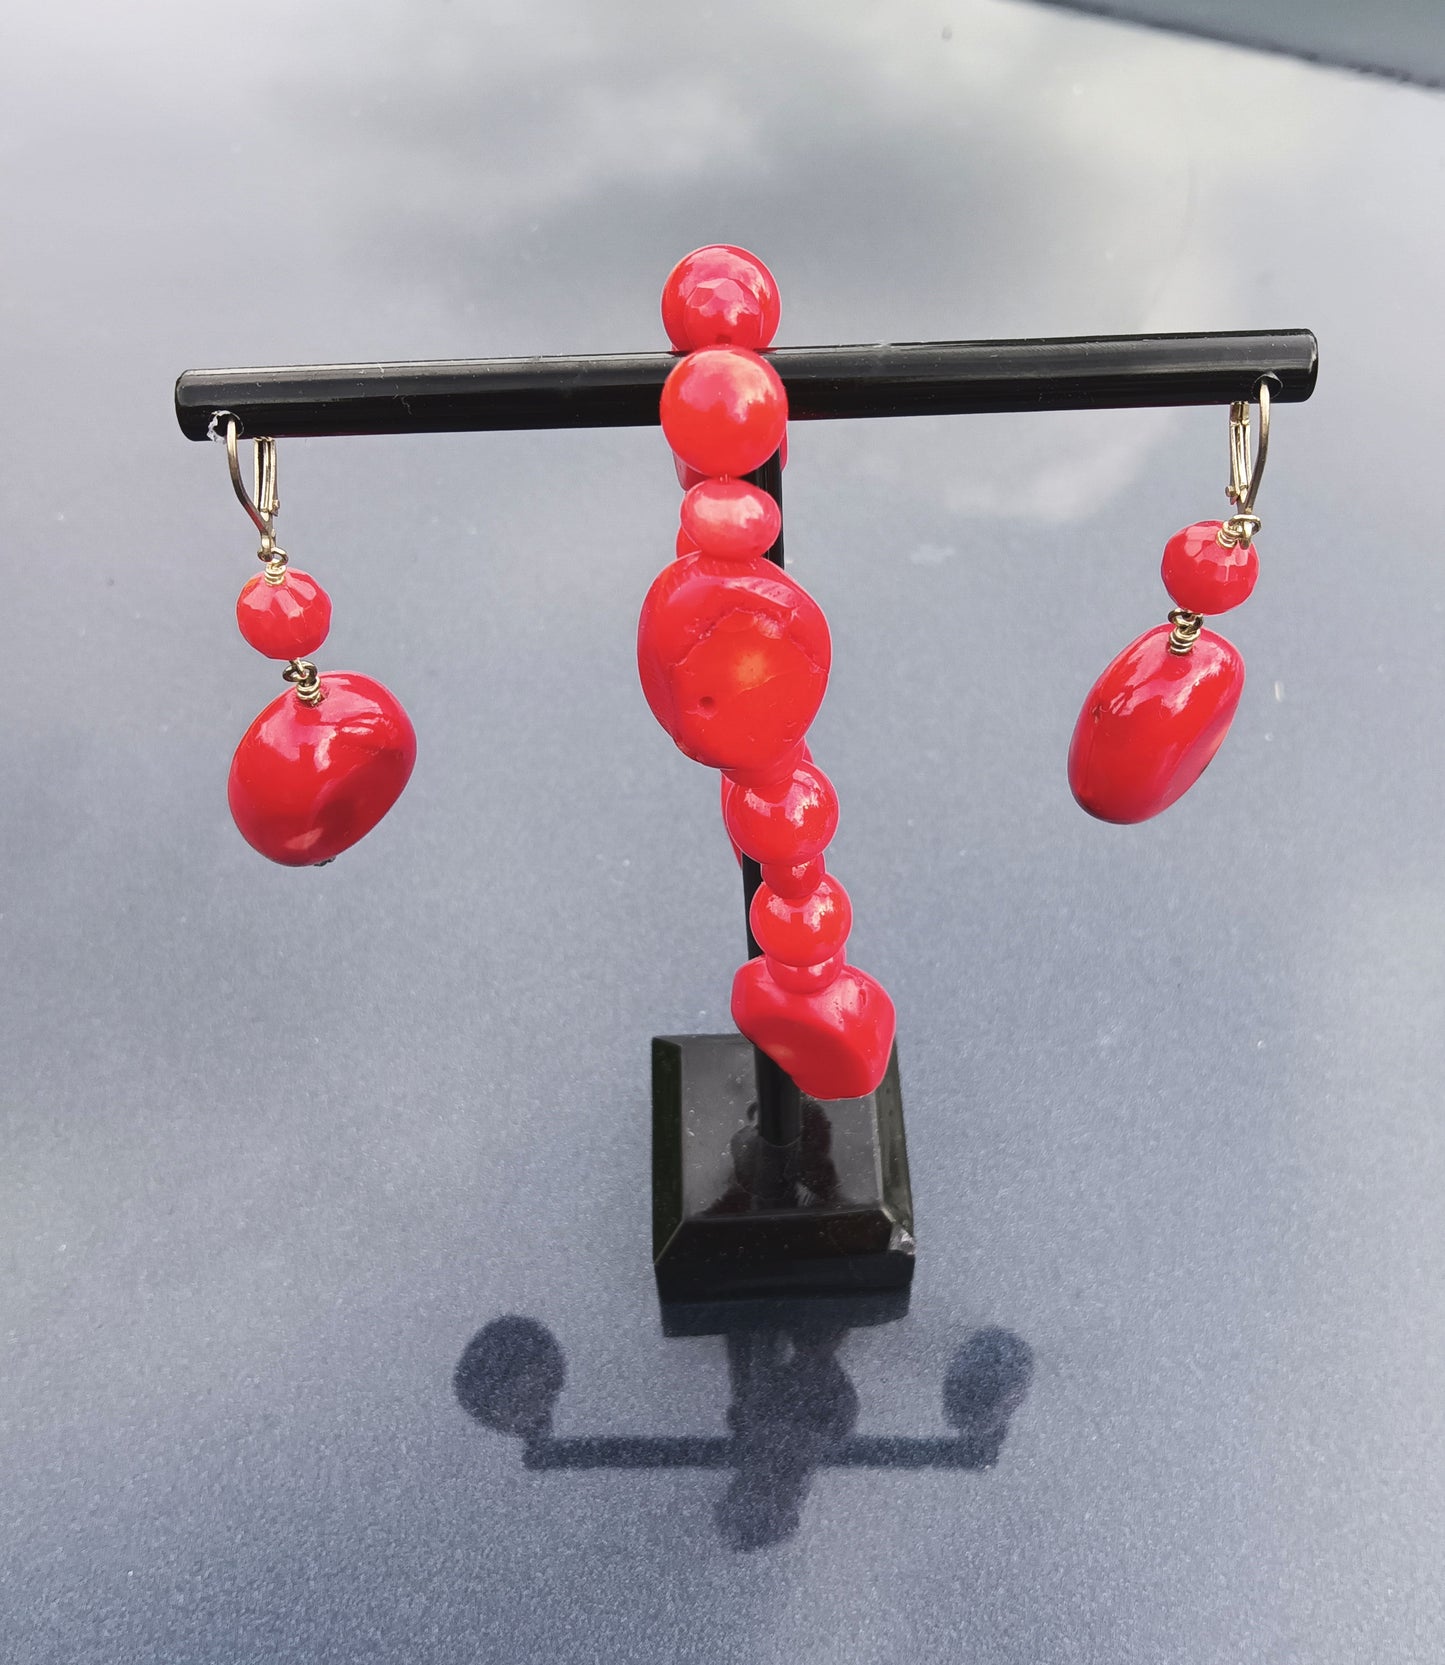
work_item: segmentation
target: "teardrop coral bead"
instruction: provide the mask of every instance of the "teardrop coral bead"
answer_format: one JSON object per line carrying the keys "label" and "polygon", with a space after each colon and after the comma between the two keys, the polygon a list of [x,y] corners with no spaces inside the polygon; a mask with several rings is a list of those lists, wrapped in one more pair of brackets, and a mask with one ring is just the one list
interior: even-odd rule
{"label": "teardrop coral bead", "polygon": [[1088,813],[1108,822],[1132,824],[1157,816],[1183,795],[1208,766],[1229,728],[1243,690],[1244,662],[1232,643],[1203,629],[1189,653],[1169,652],[1170,625],[1153,628],[1126,647],[1101,674],[1083,704],[1069,751],[1068,778],[1075,798]]}
{"label": "teardrop coral bead", "polygon": [[328,672],[320,678],[323,697],[315,707],[304,703],[289,690],[260,712],[238,745],[230,771],[228,795],[232,816],[246,841],[274,862],[290,866],[316,865],[330,860],[368,834],[394,804],[410,777],[417,747],[411,722],[394,694],[373,679],[352,672]]}

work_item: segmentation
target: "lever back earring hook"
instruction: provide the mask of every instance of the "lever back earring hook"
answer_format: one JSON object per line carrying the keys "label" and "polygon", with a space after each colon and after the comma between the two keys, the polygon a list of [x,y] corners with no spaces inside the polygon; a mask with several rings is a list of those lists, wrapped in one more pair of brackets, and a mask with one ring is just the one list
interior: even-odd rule
{"label": "lever back earring hook", "polygon": [[287,556],[275,541],[275,521],[280,508],[276,441],[271,437],[259,437],[253,440],[252,490],[248,493],[242,478],[239,455],[239,425],[233,415],[225,413],[225,440],[229,473],[236,496],[260,534],[259,558],[267,565],[267,576],[275,579],[284,572]]}
{"label": "lever back earring hook", "polygon": [[1250,400],[1231,403],[1229,418],[1230,481],[1225,493],[1236,511],[1219,527],[1218,542],[1226,548],[1240,546],[1248,548],[1262,524],[1254,509],[1268,454],[1271,403],[1270,377],[1259,382],[1253,397],[1259,408],[1258,442],[1251,459],[1250,432]]}

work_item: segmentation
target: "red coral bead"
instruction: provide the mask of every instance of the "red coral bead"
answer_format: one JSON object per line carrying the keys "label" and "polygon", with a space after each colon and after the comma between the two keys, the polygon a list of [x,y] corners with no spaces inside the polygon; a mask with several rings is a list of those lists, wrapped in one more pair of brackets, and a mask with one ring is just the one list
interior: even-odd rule
{"label": "red coral bead", "polygon": [[380,683],[354,672],[330,672],[319,678],[324,695],[317,706],[306,705],[292,690],[280,695],[256,717],[236,749],[229,776],[228,797],[233,818],[246,841],[271,860],[287,866],[315,865],[332,859],[368,833],[395,803],[412,772],[417,744],[411,722],[396,697]]}
{"label": "red coral bead", "polygon": [[664,385],[659,407],[664,434],[675,455],[707,476],[738,476],[760,467],[778,448],[786,427],[787,403],[784,386],[771,366],[755,354],[738,347],[708,347],[692,353],[673,368]]}
{"label": "red coral bead", "polygon": [[332,605],[328,594],[310,575],[298,569],[287,567],[278,583],[272,583],[262,574],[257,574],[243,586],[236,604],[238,628],[249,645],[269,658],[287,661],[312,655],[321,647],[329,633]]}
{"label": "red coral bead", "polygon": [[711,245],[693,251],[676,264],[663,286],[661,302],[662,322],[675,348],[685,352],[716,344],[731,344],[758,350],[768,347],[777,332],[781,310],[779,288],[767,267],[750,252],[731,245]]}
{"label": "red coral bead", "polygon": [[1230,726],[1244,686],[1244,664],[1234,645],[1204,629],[1187,654],[1169,652],[1170,625],[1157,626],[1130,644],[1101,674],[1085,700],[1069,749],[1068,778],[1075,798],[1086,811],[1104,821],[1132,824],[1158,815],[1185,793],[1210,763]]}
{"label": "red coral bead", "polygon": [[675,545],[675,556],[680,557],[702,553],[700,547],[684,528],[680,528],[677,534]]}
{"label": "red coral bead", "polygon": [[711,767],[765,770],[799,742],[823,700],[831,657],[831,643],[822,610],[791,576],[758,557],[745,563],[701,555],[678,558],[659,573],[643,603],[638,632],[638,667],[644,694],[655,716],[684,754]]}
{"label": "red coral bead", "polygon": [[734,976],[731,1012],[740,1031],[792,1077],[802,1091],[821,1101],[862,1096],[876,1090],[887,1070],[895,1035],[896,1014],[888,993],[869,975],[846,963],[826,986],[812,994],[785,989],[771,975],[762,956],[746,962]]}
{"label": "red coral bead", "polygon": [[736,845],[758,863],[797,865],[821,854],[835,834],[839,817],[838,799],[830,780],[812,763],[798,765],[782,786],[766,788],[737,787],[727,801],[725,815],[727,830]]}
{"label": "red coral bead", "polygon": [[762,951],[772,959],[794,967],[816,966],[834,958],[844,947],[852,926],[852,907],[846,891],[836,878],[824,876],[811,894],[801,899],[784,898],[764,882],[755,893],[749,910],[752,933]]}
{"label": "red coral bead", "polygon": [[825,860],[821,855],[809,861],[793,865],[769,863],[760,864],[762,882],[778,896],[790,901],[798,901],[812,894],[823,880],[826,870]]}
{"label": "red coral bead", "polygon": [[709,479],[688,490],[681,504],[681,528],[702,552],[720,557],[738,559],[764,555],[777,540],[781,527],[781,513],[775,499],[767,492],[744,481],[729,479]]}
{"label": "red coral bead", "polygon": [[1184,528],[1166,543],[1160,571],[1165,587],[1179,608],[1205,615],[1223,613],[1247,600],[1257,581],[1259,561],[1255,545],[1226,547],[1218,542],[1219,521],[1206,521]]}
{"label": "red coral bead", "polygon": [[846,953],[840,950],[837,954],[816,964],[805,966],[793,966],[770,955],[763,955],[764,962],[770,975],[780,988],[793,992],[807,994],[817,992],[833,982],[846,963]]}

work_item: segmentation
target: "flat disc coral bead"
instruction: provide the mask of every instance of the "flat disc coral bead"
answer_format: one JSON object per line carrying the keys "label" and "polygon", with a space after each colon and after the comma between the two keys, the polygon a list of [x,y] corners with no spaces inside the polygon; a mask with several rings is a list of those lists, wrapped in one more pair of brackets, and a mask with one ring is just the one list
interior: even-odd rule
{"label": "flat disc coral bead", "polygon": [[726,558],[743,558],[764,555],[777,540],[781,527],[781,512],[772,495],[742,480],[708,479],[689,490],[681,503],[681,536],[686,533],[701,552]]}
{"label": "flat disc coral bead", "polygon": [[259,573],[243,586],[236,605],[238,627],[245,640],[260,653],[277,660],[304,658],[316,652],[328,638],[332,608],[328,594],[308,573],[287,566],[279,582],[273,583]]}
{"label": "flat disc coral bead", "polygon": [[408,781],[415,761],[416,743],[411,721],[395,696],[379,682],[355,672],[328,672],[319,679],[324,695],[317,706],[306,705],[289,689],[259,713],[237,747],[230,770],[228,797],[233,818],[246,841],[269,859],[287,866],[315,865],[332,859],[370,831],[393,805]]}
{"label": "flat disc coral bead", "polygon": [[1219,614],[1241,604],[1251,594],[1258,576],[1259,560],[1255,545],[1226,547],[1218,542],[1219,521],[1206,521],[1184,528],[1166,543],[1160,571],[1166,590],[1180,608],[1205,615]]}
{"label": "flat disc coral bead", "polygon": [[731,245],[711,245],[693,251],[677,263],[664,284],[661,302],[662,321],[673,346],[685,352],[716,344],[732,344],[760,351],[771,343],[778,327],[781,308],[778,286],[765,264],[747,251]]}
{"label": "flat disc coral bead", "polygon": [[852,908],[846,891],[837,879],[825,875],[811,894],[801,899],[788,899],[776,893],[765,883],[758,887],[750,907],[750,921],[753,935],[762,951],[772,959],[793,967],[814,966],[830,960],[842,950],[852,927]]}
{"label": "flat disc coral bead", "polygon": [[760,863],[795,865],[819,856],[835,834],[839,817],[838,797],[830,781],[814,763],[800,764],[785,783],[765,789],[737,787],[727,799],[724,812],[727,830],[736,846]]}
{"label": "flat disc coral bead", "polygon": [[660,402],[661,422],[666,440],[677,457],[706,476],[740,476],[760,467],[778,448],[786,428],[787,402],[783,385],[771,366],[755,354],[737,347],[710,347],[691,353],[674,368],[665,382]]}
{"label": "flat disc coral bead", "polygon": [[1101,674],[1084,702],[1072,739],[1067,774],[1075,798],[1088,813],[1108,822],[1130,824],[1149,819],[1170,806],[1191,787],[1213,758],[1233,719],[1244,685],[1244,664],[1233,644],[1203,629],[1188,654],[1169,652],[1170,625],[1157,626],[1130,644]]}
{"label": "flat disc coral bead", "polygon": [[638,668],[644,694],[654,715],[685,755],[711,767],[764,771],[799,741],[816,714],[826,688],[832,648],[822,611],[793,578],[759,557],[743,562],[698,555],[679,557],[659,573],[643,603],[638,632]]}

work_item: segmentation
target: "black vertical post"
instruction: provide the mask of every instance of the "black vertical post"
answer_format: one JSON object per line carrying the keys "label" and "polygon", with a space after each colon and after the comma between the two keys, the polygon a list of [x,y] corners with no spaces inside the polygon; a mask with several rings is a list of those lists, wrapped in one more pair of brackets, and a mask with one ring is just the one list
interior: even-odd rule
{"label": "black vertical post", "polygon": [[[784,1147],[794,1145],[801,1135],[801,1105],[799,1088],[787,1073],[756,1046],[754,1052],[755,1073],[758,1101],[758,1132],[769,1145]],[[761,952],[751,930],[750,909],[754,895],[761,883],[760,865],[745,855],[742,860],[745,918],[749,958],[755,957]],[[780,454],[776,453],[747,479],[770,494],[782,509],[782,467]],[[778,538],[766,555],[779,568],[784,567],[784,536],[780,526]]]}

